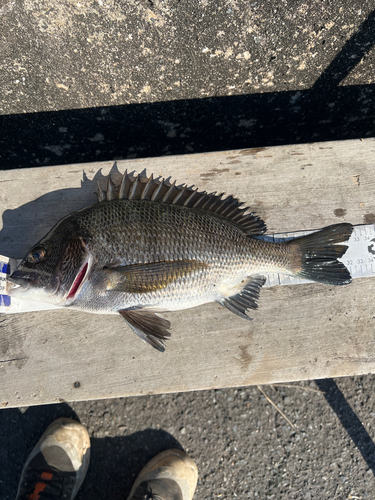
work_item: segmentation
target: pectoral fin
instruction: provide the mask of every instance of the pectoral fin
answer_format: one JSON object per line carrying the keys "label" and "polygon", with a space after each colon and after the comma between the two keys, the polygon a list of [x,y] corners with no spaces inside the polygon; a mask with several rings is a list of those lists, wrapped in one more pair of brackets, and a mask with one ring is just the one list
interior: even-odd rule
{"label": "pectoral fin", "polygon": [[208,264],[194,260],[180,260],[176,261],[168,261],[116,267],[109,267],[102,270],[105,274],[107,285],[107,290],[131,293],[146,293],[165,288],[169,284],[179,278],[185,277],[194,272],[208,267]]}
{"label": "pectoral fin", "polygon": [[254,276],[248,282],[240,292],[232,296],[222,299],[219,303],[228,309],[235,314],[245,319],[249,320],[253,319],[246,314],[246,309],[252,309],[254,310],[258,308],[257,302],[260,293],[260,289],[266,281],[265,277],[259,276]]}
{"label": "pectoral fin", "polygon": [[134,310],[120,310],[119,312],[134,332],[143,340],[159,351],[164,352],[165,348],[164,347],[165,340],[170,337],[170,332],[166,331],[172,327],[169,321],[157,315],[151,311],[139,309]]}

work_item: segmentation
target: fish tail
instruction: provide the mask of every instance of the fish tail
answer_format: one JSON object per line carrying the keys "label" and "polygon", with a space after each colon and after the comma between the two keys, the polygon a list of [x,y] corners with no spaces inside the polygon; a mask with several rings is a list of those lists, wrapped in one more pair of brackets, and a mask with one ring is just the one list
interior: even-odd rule
{"label": "fish tail", "polygon": [[339,244],[348,240],[353,230],[353,226],[348,223],[342,223],[329,226],[319,231],[306,236],[297,238],[287,243],[293,255],[300,257],[299,262],[294,270],[294,275],[318,282],[333,285],[345,285],[351,283],[352,279],[350,273],[343,263],[337,260],[344,255],[348,247],[347,245]]}

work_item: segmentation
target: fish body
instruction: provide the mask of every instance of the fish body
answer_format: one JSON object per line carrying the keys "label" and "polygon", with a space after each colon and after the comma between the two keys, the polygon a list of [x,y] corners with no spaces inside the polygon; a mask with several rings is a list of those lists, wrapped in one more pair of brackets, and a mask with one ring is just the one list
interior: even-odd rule
{"label": "fish body", "polygon": [[256,309],[260,289],[265,281],[264,275],[271,272],[302,276],[317,281],[333,284],[348,284],[351,280],[349,272],[337,258],[343,255],[347,247],[339,243],[346,241],[352,232],[351,224],[336,224],[314,234],[284,243],[271,243],[258,238],[267,230],[264,222],[231,196],[226,198],[185,187],[180,188],[155,179],[132,178],[125,173],[121,186],[116,187],[109,178],[106,195],[99,187],[99,202],[69,215],[56,224],[54,228],[31,249],[10,278],[15,287],[10,290],[11,295],[54,303],[58,305],[100,314],[120,314],[138,335],[159,350],[164,350],[164,341],[169,335],[170,322],[159,316],[159,312],[181,310],[216,301],[243,318],[248,319],[248,309]]}
{"label": "fish body", "polygon": [[[112,312],[117,313],[119,309],[142,306],[162,310],[179,310],[219,300],[232,295],[249,276],[261,273],[278,272],[282,269],[287,273],[292,268],[291,255],[284,246],[247,237],[240,229],[198,209],[193,210],[178,206],[145,201],[111,200],[90,207],[77,214],[80,220],[79,234],[92,235],[86,238],[88,249],[95,257],[95,270],[83,286],[79,294],[68,306],[99,313]],[[132,284],[130,271],[144,273],[144,285]],[[107,209],[109,214],[105,218],[100,215]]]}

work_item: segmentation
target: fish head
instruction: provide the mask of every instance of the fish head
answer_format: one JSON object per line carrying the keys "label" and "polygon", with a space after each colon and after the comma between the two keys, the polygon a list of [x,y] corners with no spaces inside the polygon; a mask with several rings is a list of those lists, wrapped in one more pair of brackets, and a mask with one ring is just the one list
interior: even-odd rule
{"label": "fish head", "polygon": [[42,239],[36,245],[32,247],[13,273],[8,279],[10,285],[9,294],[14,297],[30,300],[34,300],[62,305],[68,305],[74,301],[91,272],[92,267],[95,260],[87,245],[87,238],[75,231],[69,224],[64,224],[64,220],[59,223]]}

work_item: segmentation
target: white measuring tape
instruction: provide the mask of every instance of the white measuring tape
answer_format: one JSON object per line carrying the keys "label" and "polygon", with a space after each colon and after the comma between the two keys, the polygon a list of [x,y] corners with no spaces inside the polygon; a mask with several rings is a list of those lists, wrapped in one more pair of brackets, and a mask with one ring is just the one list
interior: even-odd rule
{"label": "white measuring tape", "polygon": [[[342,258],[340,259],[349,271],[353,279],[375,276],[375,225],[362,225],[355,226],[352,235],[347,243],[348,249]],[[20,261],[6,257],[0,255],[0,313],[10,313],[27,312],[52,309],[57,309],[57,306],[50,304],[12,298],[7,294],[7,284],[6,279],[15,269]],[[274,273],[266,275],[267,280],[264,286],[292,285],[312,282],[308,280],[286,275]],[[309,234],[315,231],[302,231],[300,232],[286,233],[271,235],[265,235],[265,239],[276,242]]]}

